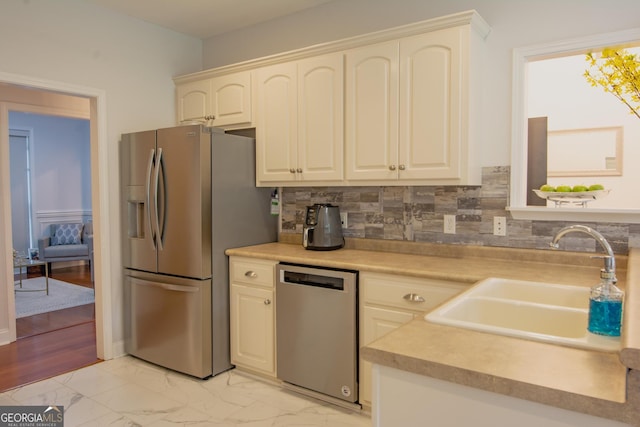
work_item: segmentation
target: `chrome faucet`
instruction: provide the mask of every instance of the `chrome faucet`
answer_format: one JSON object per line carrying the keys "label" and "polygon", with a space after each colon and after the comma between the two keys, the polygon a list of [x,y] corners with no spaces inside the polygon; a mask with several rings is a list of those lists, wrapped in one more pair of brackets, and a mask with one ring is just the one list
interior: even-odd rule
{"label": "chrome faucet", "polygon": [[607,254],[606,256],[595,256],[592,258],[603,258],[604,262],[604,271],[611,274],[613,283],[617,283],[617,279],[615,275],[615,259],[613,251],[610,245],[601,233],[587,226],[581,225],[571,225],[563,228],[557,233],[549,245],[555,249],[559,249],[558,241],[566,234],[572,232],[581,232],[589,235],[598,241]]}

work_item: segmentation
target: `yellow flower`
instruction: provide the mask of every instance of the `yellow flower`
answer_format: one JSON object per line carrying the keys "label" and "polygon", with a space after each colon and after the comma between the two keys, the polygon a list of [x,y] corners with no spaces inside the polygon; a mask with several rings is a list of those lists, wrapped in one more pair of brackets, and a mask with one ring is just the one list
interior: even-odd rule
{"label": "yellow flower", "polygon": [[600,86],[607,92],[612,94],[629,108],[632,114],[640,118],[640,62],[634,53],[632,54],[623,49],[606,48],[598,55],[591,53],[586,54],[586,59],[591,69],[586,70],[584,75],[588,82],[594,87]]}

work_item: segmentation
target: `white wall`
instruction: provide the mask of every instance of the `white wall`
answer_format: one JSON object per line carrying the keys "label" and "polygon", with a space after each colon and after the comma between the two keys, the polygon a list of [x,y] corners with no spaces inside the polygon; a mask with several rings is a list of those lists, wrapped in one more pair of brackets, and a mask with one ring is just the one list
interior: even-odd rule
{"label": "white wall", "polygon": [[471,9],[477,10],[493,29],[486,41],[488,65],[484,78],[484,119],[482,166],[506,165],[510,164],[511,104],[511,65],[513,48],[526,46],[569,38],[632,28],[640,26],[640,1],[636,0],[346,0],[338,0],[315,8],[249,28],[205,40],[203,48],[203,63],[205,68],[211,68],[317,44]]}
{"label": "white wall", "polygon": [[[1,0],[0,5],[0,73],[23,76],[45,81],[90,88],[91,92],[104,91],[106,101],[106,136],[108,147],[103,155],[107,166],[103,172],[109,183],[104,215],[108,216],[111,228],[110,265],[102,266],[110,271],[111,282],[102,285],[109,286],[114,299],[113,314],[113,342],[122,342],[122,295],[118,207],[118,141],[121,133],[152,128],[170,126],[175,124],[173,76],[201,70],[202,41],[137,20],[108,12],[78,0]],[[7,311],[3,310],[0,316],[0,330],[8,328]],[[6,292],[0,292],[0,308],[6,301]],[[2,200],[7,200],[9,196],[1,193]]]}
{"label": "white wall", "polygon": [[[91,211],[91,185],[89,121],[84,119],[68,118],[18,112],[10,112],[9,117],[10,129],[32,129],[33,140],[29,143],[32,156],[31,173],[32,209],[34,213],[51,213],[69,211]],[[34,227],[35,238],[42,237],[40,228]]]}

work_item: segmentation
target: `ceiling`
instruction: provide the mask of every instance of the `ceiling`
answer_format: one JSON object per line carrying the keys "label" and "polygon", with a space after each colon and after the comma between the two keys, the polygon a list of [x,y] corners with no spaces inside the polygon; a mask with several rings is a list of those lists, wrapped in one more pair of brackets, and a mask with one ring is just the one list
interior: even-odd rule
{"label": "ceiling", "polygon": [[334,0],[133,0],[83,0],[115,12],[130,16],[202,39],[247,27],[314,7]]}

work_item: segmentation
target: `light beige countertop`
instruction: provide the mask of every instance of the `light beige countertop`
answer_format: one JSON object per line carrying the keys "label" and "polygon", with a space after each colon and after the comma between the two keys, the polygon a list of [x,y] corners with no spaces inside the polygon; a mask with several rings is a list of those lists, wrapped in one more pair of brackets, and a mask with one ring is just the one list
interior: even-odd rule
{"label": "light beige countertop", "polygon": [[[579,349],[485,333],[430,323],[419,318],[399,328],[360,350],[362,357],[371,362],[439,379],[575,411],[640,425],[640,297],[640,251],[632,250],[629,256],[617,256],[619,287],[625,290],[625,302],[621,352],[610,353]],[[226,250],[227,254],[303,264],[438,279],[471,284],[489,277],[496,277],[587,286],[594,286],[599,280],[600,261],[590,258],[591,254],[560,251],[478,247],[355,240],[347,241],[347,248],[333,251],[308,251],[298,244],[273,243]]]}
{"label": "light beige countertop", "polygon": [[[396,245],[389,243],[390,248],[399,252],[381,251],[368,243],[355,242],[355,247],[362,244],[369,245],[373,249],[346,247],[342,249],[330,251],[319,251],[305,250],[301,245],[285,243],[272,243],[227,250],[225,254],[251,257],[310,265],[420,277],[424,277],[472,284],[488,277],[497,277],[592,286],[599,282],[599,271],[603,262],[591,259],[589,254],[580,254],[558,251],[548,251],[444,245],[419,244],[413,245],[407,243]],[[625,281],[626,257],[616,257],[620,287],[624,288]],[[554,263],[549,262],[549,257],[554,258]]]}

